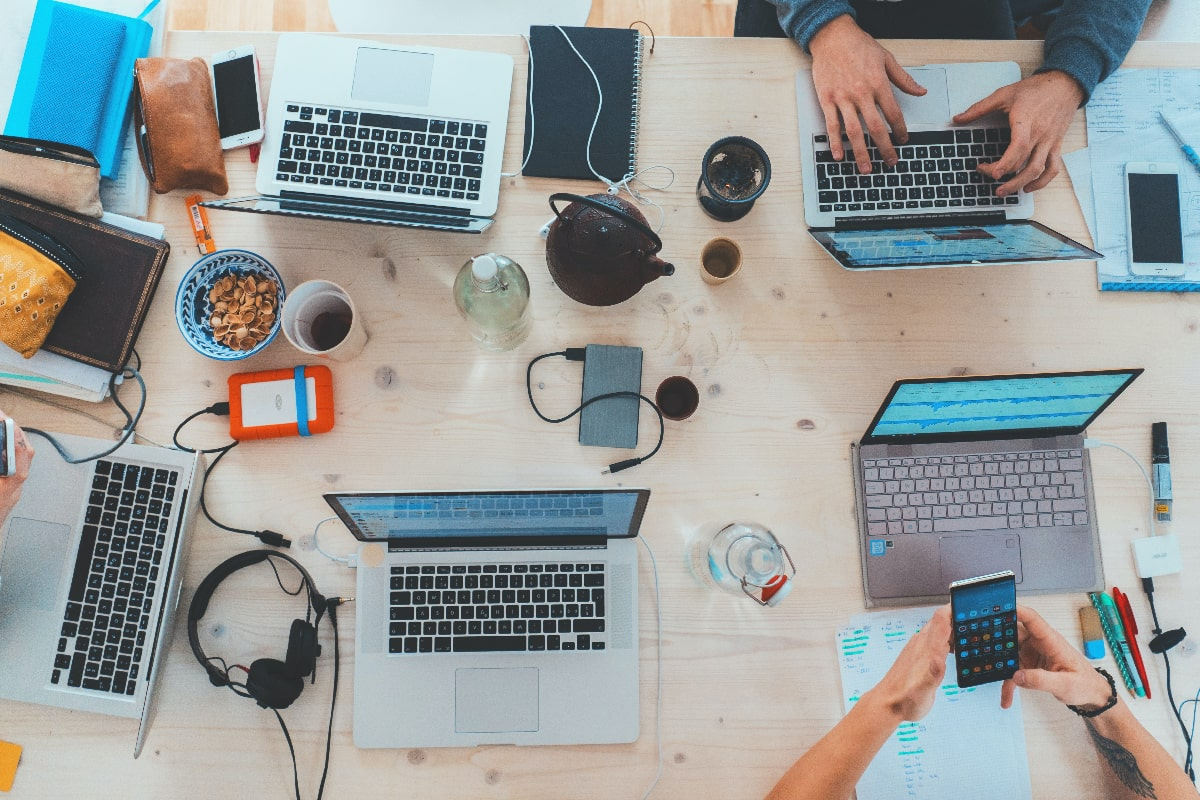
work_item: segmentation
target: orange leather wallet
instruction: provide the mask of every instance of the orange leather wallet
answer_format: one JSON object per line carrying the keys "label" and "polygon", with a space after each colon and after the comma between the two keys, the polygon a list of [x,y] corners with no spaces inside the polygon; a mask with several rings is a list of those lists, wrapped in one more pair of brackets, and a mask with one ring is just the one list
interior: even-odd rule
{"label": "orange leather wallet", "polygon": [[144,58],[135,62],[134,118],[139,156],[150,183],[156,192],[163,193],[179,188],[205,190],[218,195],[227,194],[228,187],[208,67],[204,59]]}

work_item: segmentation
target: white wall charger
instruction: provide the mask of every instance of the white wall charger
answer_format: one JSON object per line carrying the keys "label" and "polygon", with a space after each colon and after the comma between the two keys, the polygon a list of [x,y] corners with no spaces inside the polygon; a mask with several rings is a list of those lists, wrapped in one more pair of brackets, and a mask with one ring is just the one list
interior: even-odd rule
{"label": "white wall charger", "polygon": [[1150,578],[1182,572],[1183,565],[1178,541],[1174,533],[1169,534],[1144,537],[1132,541],[1136,569],[1138,576],[1144,578]]}

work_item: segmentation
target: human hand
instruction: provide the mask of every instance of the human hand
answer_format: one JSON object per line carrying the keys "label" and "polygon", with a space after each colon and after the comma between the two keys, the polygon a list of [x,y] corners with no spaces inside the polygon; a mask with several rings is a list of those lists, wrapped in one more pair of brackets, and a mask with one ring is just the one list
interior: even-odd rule
{"label": "human hand", "polygon": [[911,638],[883,679],[865,695],[864,699],[870,696],[872,702],[880,703],[885,713],[892,715],[897,722],[919,720],[928,713],[934,702],[936,691],[944,676],[951,632],[949,605],[939,608],[921,630]]}
{"label": "human hand", "polygon": [[1111,697],[1111,690],[1106,679],[1096,671],[1086,658],[1034,610],[1018,604],[1017,611],[1020,668],[1011,679],[1004,681],[1002,688],[1001,707],[1010,708],[1016,686],[1046,692],[1068,705],[1099,707],[1104,705]]}
{"label": "human hand", "polygon": [[898,160],[892,139],[904,144],[908,137],[905,121],[891,88],[892,83],[910,95],[924,95],[927,91],[899,65],[894,56],[860,28],[850,16],[843,15],[827,23],[814,35],[809,44],[813,59],[813,78],[818,100],[825,118],[830,147],[834,159],[840,161],[845,157],[842,141],[843,123],[860,173],[869,173],[871,168],[863,131],[864,124],[885,162],[893,166]]}
{"label": "human hand", "polygon": [[1007,175],[1013,176],[995,190],[998,196],[1006,196],[1019,190],[1034,191],[1045,187],[1062,169],[1061,148],[1062,140],[1083,98],[1083,90],[1074,78],[1061,71],[1052,70],[1033,75],[1015,83],[1002,87],[954,117],[955,124],[967,124],[989,113],[999,111],[1007,114],[1011,133],[1009,146],[998,161],[978,165],[978,171],[995,180],[1000,180]]}
{"label": "human hand", "polygon": [[[14,423],[14,437],[15,461],[13,474],[7,477],[0,477],[0,525],[6,519],[19,500],[24,482],[27,477],[34,454],[34,450],[20,426]],[[0,421],[6,417],[0,411]]]}

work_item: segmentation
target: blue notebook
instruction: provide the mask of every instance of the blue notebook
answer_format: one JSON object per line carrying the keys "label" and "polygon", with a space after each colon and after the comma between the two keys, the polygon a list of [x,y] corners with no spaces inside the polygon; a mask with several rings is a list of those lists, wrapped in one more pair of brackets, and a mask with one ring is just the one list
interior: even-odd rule
{"label": "blue notebook", "polygon": [[119,172],[124,130],[129,118],[129,102],[132,90],[134,60],[148,54],[153,29],[147,21],[50,0],[38,0],[4,134],[56,141],[81,147],[93,152],[101,166],[101,175],[112,179]]}

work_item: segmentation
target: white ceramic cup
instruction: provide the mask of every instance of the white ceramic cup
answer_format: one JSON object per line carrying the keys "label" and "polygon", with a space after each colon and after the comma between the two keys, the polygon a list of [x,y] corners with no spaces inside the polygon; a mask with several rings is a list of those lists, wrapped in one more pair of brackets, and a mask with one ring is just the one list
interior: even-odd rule
{"label": "white ceramic cup", "polygon": [[342,361],[348,360],[360,353],[368,339],[368,334],[350,296],[338,285],[330,281],[317,279],[304,282],[288,292],[282,310],[282,329],[289,342],[302,352],[319,357]]}

